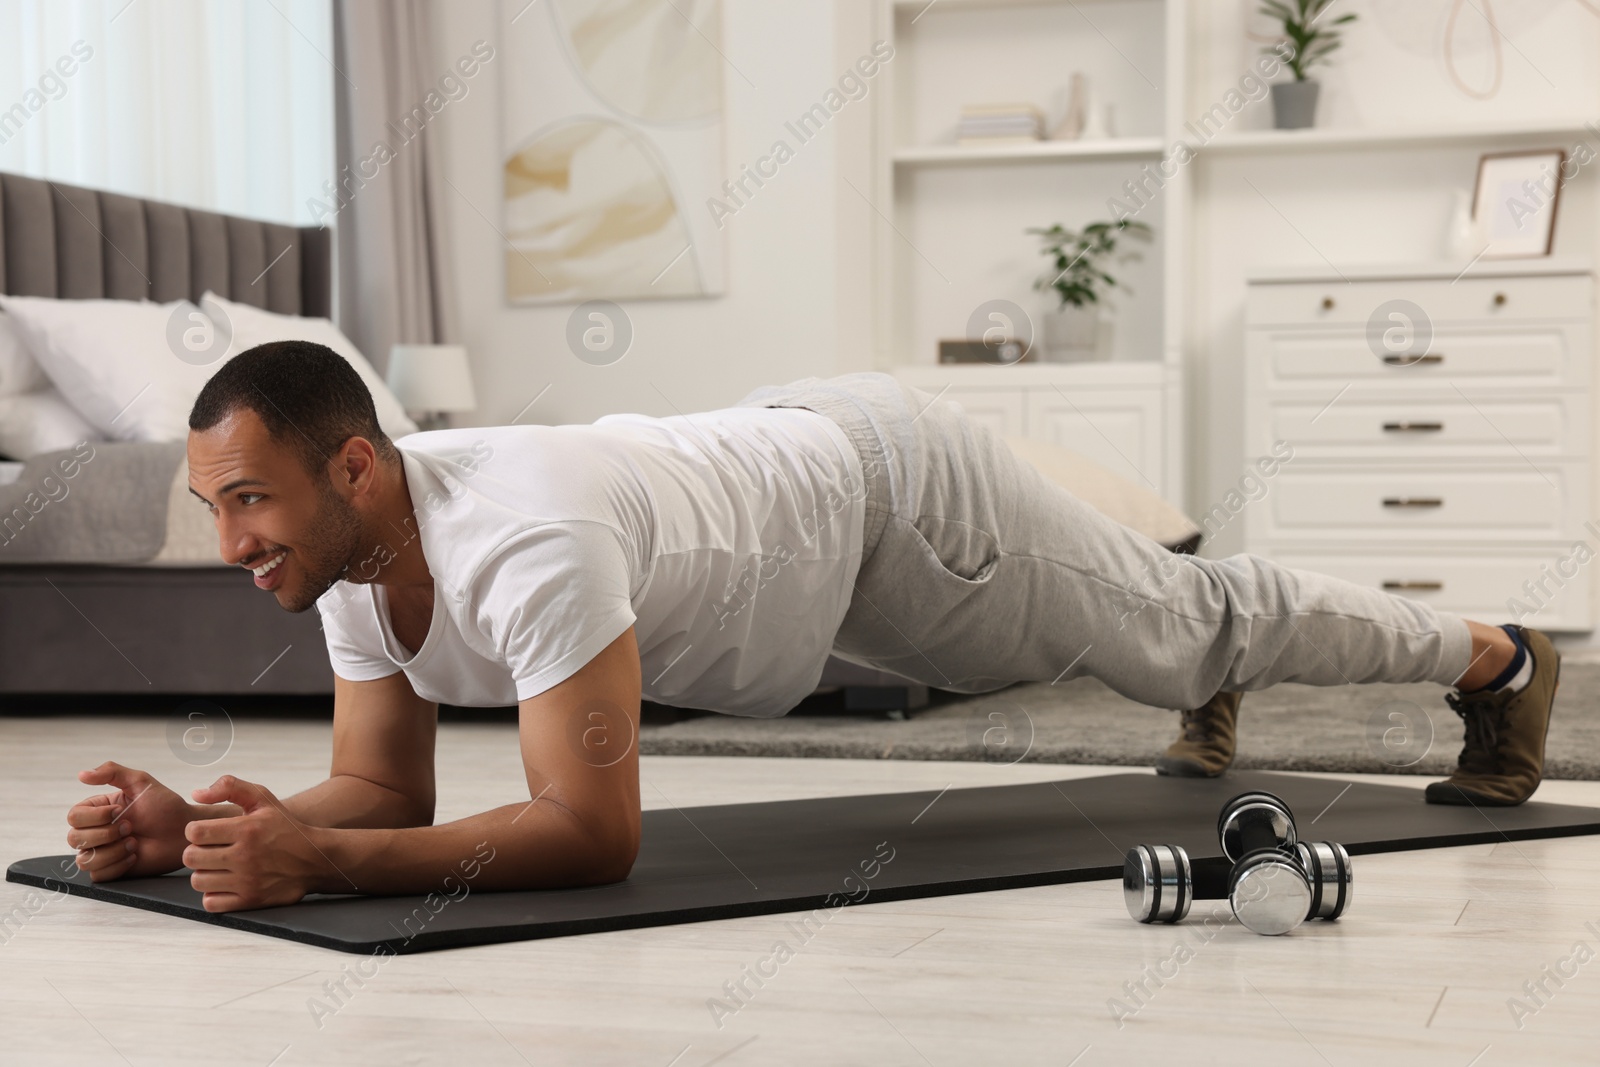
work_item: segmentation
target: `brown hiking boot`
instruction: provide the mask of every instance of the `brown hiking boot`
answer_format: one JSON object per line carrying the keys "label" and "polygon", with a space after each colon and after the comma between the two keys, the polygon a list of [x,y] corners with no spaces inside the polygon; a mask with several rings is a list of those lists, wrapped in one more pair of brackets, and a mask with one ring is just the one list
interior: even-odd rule
{"label": "brown hiking boot", "polygon": [[1559,685],[1560,657],[1545,634],[1531,628],[1516,628],[1534,662],[1532,677],[1520,691],[1447,693],[1444,700],[1464,720],[1465,742],[1455,771],[1447,780],[1431,783],[1426,788],[1426,801],[1437,804],[1488,806],[1514,806],[1523,803],[1537,788],[1542,778],[1545,745],[1554,697]]}
{"label": "brown hiking boot", "polygon": [[1218,777],[1234,762],[1237,714],[1242,693],[1219,692],[1202,707],[1182,712],[1182,736],[1170,746],[1156,762],[1155,768],[1158,774],[1182,777]]}

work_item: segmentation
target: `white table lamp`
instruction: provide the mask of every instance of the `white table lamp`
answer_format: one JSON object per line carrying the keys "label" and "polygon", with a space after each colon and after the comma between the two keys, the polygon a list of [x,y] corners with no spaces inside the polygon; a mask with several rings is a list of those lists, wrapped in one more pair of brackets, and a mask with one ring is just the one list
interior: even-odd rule
{"label": "white table lamp", "polygon": [[466,349],[458,345],[418,344],[397,344],[392,347],[386,376],[387,384],[407,411],[415,413],[421,430],[441,429],[448,425],[447,413],[475,410],[477,405]]}

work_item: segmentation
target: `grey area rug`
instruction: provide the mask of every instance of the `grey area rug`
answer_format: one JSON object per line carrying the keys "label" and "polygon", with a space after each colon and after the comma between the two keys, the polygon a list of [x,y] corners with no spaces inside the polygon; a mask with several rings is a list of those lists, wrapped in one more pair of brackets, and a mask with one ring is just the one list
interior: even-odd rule
{"label": "grey area rug", "polygon": [[[1131,702],[1091,678],[1053,685],[1030,682],[978,697],[935,692],[931,704],[898,721],[876,712],[845,712],[837,695],[818,694],[780,719],[752,719],[652,707],[641,728],[640,752],[646,754],[992,761],[1149,766],[1179,732],[1179,714]],[[1462,743],[1462,722],[1443,701],[1443,687],[1423,683],[1322,688],[1288,683],[1243,695],[1236,768],[1366,773],[1446,774],[1454,765]],[[1546,777],[1600,781],[1600,663],[1565,662],[1547,743]]]}

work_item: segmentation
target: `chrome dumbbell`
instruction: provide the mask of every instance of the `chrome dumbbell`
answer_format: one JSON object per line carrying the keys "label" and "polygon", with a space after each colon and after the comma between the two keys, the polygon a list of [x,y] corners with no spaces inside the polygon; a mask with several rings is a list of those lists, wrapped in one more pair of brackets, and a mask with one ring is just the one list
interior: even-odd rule
{"label": "chrome dumbbell", "polygon": [[1246,792],[1224,803],[1218,818],[1218,835],[1225,858],[1232,864],[1226,894],[1240,923],[1258,934],[1282,934],[1296,927],[1310,913],[1312,900],[1309,877],[1296,852],[1297,836],[1292,813],[1281,799],[1265,792]]}
{"label": "chrome dumbbell", "polygon": [[1127,852],[1124,868],[1124,898],[1131,916],[1145,923],[1175,923],[1186,917],[1193,899],[1227,899],[1241,924],[1260,934],[1286,933],[1306,919],[1337,919],[1349,904],[1353,873],[1349,856],[1342,846],[1330,842],[1298,843],[1291,812],[1281,799],[1266,793],[1247,793],[1228,801],[1218,819],[1218,833],[1226,858],[1191,861],[1184,849],[1175,845],[1140,845]]}
{"label": "chrome dumbbell", "polygon": [[1312,893],[1312,905],[1305,919],[1337,920],[1349,906],[1353,891],[1353,875],[1350,856],[1344,847],[1337,843],[1324,841],[1311,843],[1299,842],[1296,848],[1302,867],[1306,870]]}

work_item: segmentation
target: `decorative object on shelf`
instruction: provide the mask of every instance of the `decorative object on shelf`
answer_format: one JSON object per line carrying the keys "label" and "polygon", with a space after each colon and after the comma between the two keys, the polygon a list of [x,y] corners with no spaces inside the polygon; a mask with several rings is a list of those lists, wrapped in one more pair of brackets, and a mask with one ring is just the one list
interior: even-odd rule
{"label": "decorative object on shelf", "polygon": [[1085,107],[1085,118],[1084,125],[1079,135],[1079,140],[1099,140],[1108,139],[1113,136],[1112,123],[1112,105],[1104,100],[1099,90],[1091,87]]}
{"label": "decorative object on shelf", "polygon": [[985,301],[974,308],[969,317],[965,333],[966,341],[941,341],[939,347],[940,362],[986,362],[1002,366],[1033,359],[1035,331],[1032,319],[1024,308],[1009,300],[997,298]]}
{"label": "decorative object on shelf", "polygon": [[1021,338],[1003,338],[993,341],[966,339],[941,339],[938,343],[938,355],[940,364],[973,364],[1008,365],[1020,362],[1036,362],[1035,350],[1031,348]]}
{"label": "decorative object on shelf", "polygon": [[1073,72],[1066,96],[1067,102],[1059,121],[1050,134],[1050,140],[1077,140],[1084,129],[1086,98],[1088,89],[1086,76],[1081,72]]}
{"label": "decorative object on shelf", "polygon": [[957,124],[957,143],[962,145],[1008,143],[1022,141],[1037,141],[1043,138],[1043,116],[1036,107],[1030,104],[993,104],[989,105],[970,105],[962,107]]}
{"label": "decorative object on shelf", "polygon": [[1448,259],[1463,262],[1471,261],[1482,252],[1486,241],[1474,217],[1472,192],[1458,188],[1455,192],[1454,204],[1445,242],[1445,253]]}
{"label": "decorative object on shelf", "polygon": [[1293,81],[1271,85],[1275,124],[1280,130],[1313,126],[1320,85],[1307,77],[1307,72],[1341,46],[1341,32],[1333,28],[1356,20],[1356,13],[1347,13],[1318,26],[1318,22],[1335,0],[1263,0],[1260,11],[1281,23],[1283,32],[1281,40],[1262,51],[1282,58],[1294,76]]}
{"label": "decorative object on shelf", "polygon": [[414,414],[420,429],[424,431],[449,428],[448,413],[474,410],[477,405],[466,349],[458,345],[422,344],[397,344],[392,347],[385,380],[407,412]]}
{"label": "decorative object on shelf", "polygon": [[1473,200],[1473,218],[1480,233],[1478,250],[1484,258],[1524,258],[1550,255],[1553,241],[1553,230],[1566,162],[1565,152],[1559,148],[1543,150],[1485,154],[1480,157]]}
{"label": "decorative object on shelf", "polygon": [[[1078,233],[1057,224],[1047,228],[1030,228],[1024,232],[1044,238],[1042,253],[1050,259],[1054,267],[1035,281],[1035,290],[1056,292],[1060,304],[1045,318],[1045,360],[1056,362],[1110,358],[1114,321],[1101,297],[1120,284],[1103,267],[1115,257],[1119,241],[1123,235],[1149,241],[1153,233],[1151,226],[1135,220],[1126,219],[1088,224]],[[1120,259],[1137,259],[1137,252],[1124,252]]]}

